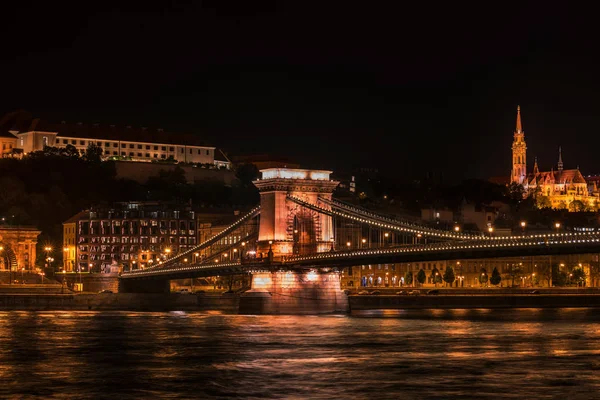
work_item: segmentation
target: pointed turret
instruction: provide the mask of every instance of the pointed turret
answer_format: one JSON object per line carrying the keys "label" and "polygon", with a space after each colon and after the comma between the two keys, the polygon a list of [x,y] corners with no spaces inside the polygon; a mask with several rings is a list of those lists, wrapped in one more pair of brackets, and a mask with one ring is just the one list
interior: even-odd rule
{"label": "pointed turret", "polygon": [[520,107],[518,104],[517,108],[517,112],[516,127],[515,133],[523,133],[522,130],[521,118],[520,113]]}
{"label": "pointed turret", "polygon": [[524,184],[526,179],[526,145],[521,121],[520,106],[517,106],[517,114],[516,129],[514,133],[514,137],[512,147],[512,165],[511,182],[519,184]]}
{"label": "pointed turret", "polygon": [[537,161],[537,157],[534,158],[534,163],[533,174],[535,175],[539,174],[539,169]]}
{"label": "pointed turret", "polygon": [[563,170],[563,164],[561,151],[561,147],[559,145],[559,153],[558,166],[558,170],[559,172]]}

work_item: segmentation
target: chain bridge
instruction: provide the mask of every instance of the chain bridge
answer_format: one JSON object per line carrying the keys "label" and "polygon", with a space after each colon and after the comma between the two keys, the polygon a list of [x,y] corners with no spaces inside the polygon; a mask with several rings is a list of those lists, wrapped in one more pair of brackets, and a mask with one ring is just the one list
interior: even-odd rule
{"label": "chain bridge", "polygon": [[195,247],[173,256],[151,267],[122,273],[120,279],[120,292],[168,292],[169,280],[241,274],[252,274],[254,289],[267,279],[273,285],[273,274],[286,273],[289,281],[290,274],[336,274],[348,267],[369,264],[523,256],[578,254],[600,252],[600,232],[570,232],[497,237],[483,234],[444,230],[380,214],[334,199],[332,194],[338,182],[329,179],[330,171],[321,171],[274,168],[261,171],[262,178],[254,182],[261,194],[261,203],[219,233]]}

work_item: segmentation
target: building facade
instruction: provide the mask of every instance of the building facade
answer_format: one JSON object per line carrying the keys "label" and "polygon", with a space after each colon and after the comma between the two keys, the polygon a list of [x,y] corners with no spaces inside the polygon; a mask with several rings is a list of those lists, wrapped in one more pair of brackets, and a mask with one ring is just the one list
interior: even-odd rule
{"label": "building facade", "polygon": [[98,146],[102,151],[102,158],[107,159],[112,158],[129,161],[148,162],[164,160],[168,160],[176,162],[213,165],[217,168],[230,168],[231,164],[223,154],[214,147],[206,145],[197,135],[167,132],[160,128],[156,129],[145,127],[118,127],[114,125],[73,123],[62,122],[54,123],[37,118],[33,118],[24,112],[6,114],[0,121],[0,130],[7,133],[2,135],[3,155],[8,155],[14,147],[25,155],[31,152],[43,150],[45,146],[64,148],[72,145],[80,154],[84,154],[90,145]]}
{"label": "building facade", "polygon": [[[220,232],[239,217],[239,211],[225,210],[197,212],[190,205],[173,204],[153,202],[123,202],[105,206],[95,207],[80,212],[63,223],[63,234],[64,268],[65,272],[90,272],[94,273],[145,268],[152,266],[168,257],[195,246]],[[231,243],[235,242],[236,238],[224,237],[216,246],[220,244],[224,247]],[[211,256],[205,251],[194,255],[199,259]]]}
{"label": "building facade", "polygon": [[526,143],[521,121],[520,107],[517,107],[517,117],[512,148],[512,164],[511,183],[522,185],[525,190],[526,197],[531,195],[540,196],[544,201],[541,205],[554,208],[567,209],[574,211],[580,211],[581,205],[586,208],[595,210],[598,206],[599,193],[595,182],[587,182],[579,169],[564,169],[560,146],[559,148],[558,161],[556,171],[553,166],[550,171],[540,171],[536,157],[532,173],[527,173],[526,162]]}

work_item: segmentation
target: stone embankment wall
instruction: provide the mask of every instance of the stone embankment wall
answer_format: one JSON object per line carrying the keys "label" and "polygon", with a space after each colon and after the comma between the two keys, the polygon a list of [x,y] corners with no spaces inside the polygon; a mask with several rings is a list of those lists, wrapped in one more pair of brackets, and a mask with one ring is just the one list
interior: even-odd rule
{"label": "stone embankment wall", "polygon": [[415,309],[438,308],[442,309],[463,308],[545,308],[600,307],[600,294],[540,294],[489,294],[467,295],[373,295],[349,295],[349,312],[363,310],[406,309]]}
{"label": "stone embankment wall", "polygon": [[239,302],[239,295],[216,295],[176,294],[146,294],[124,293],[112,293],[110,294],[0,294],[0,310],[4,311],[11,310],[28,310],[32,311],[53,310],[90,310],[101,311],[105,310],[122,311],[203,311],[212,310],[230,313],[237,313]]}

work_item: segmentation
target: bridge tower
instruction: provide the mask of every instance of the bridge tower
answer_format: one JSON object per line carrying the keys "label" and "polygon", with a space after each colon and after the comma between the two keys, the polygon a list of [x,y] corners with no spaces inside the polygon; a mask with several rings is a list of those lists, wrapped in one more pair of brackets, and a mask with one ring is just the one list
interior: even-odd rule
{"label": "bridge tower", "polygon": [[260,192],[261,213],[257,249],[257,254],[278,259],[285,255],[298,254],[305,254],[330,251],[334,237],[332,217],[305,208],[287,199],[288,194],[321,207],[327,207],[325,203],[319,203],[319,197],[330,201],[333,191],[340,182],[329,179],[332,171],[283,168],[260,169],[262,175],[260,179],[253,182]]}

